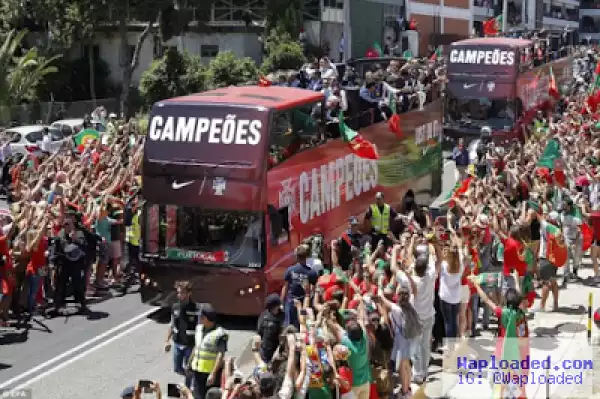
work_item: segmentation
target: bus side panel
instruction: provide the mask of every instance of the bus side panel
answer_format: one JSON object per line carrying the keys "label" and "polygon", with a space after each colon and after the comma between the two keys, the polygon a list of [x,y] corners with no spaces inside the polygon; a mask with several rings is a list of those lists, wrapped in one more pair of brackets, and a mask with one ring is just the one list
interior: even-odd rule
{"label": "bus side panel", "polygon": [[441,115],[441,102],[437,101],[423,110],[401,114],[402,140],[398,139],[385,122],[360,130],[362,136],[377,146],[381,158],[377,161],[358,158],[347,144],[338,139],[295,155],[269,171],[267,177],[269,218],[266,228],[268,250],[265,271],[269,292],[277,291],[281,288],[286,268],[294,263],[294,249],[306,238],[317,232],[323,234],[327,244],[346,230],[349,216],[363,216],[370,204],[374,202],[375,192],[382,191],[388,204],[399,205],[408,189],[412,189],[416,194],[418,203],[429,203],[438,194],[441,183],[442,157],[440,141],[442,132]]}

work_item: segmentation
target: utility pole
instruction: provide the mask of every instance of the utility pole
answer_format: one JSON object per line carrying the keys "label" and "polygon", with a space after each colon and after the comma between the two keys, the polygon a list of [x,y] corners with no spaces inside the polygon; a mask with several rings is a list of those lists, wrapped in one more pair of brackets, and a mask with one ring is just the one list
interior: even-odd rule
{"label": "utility pole", "polygon": [[505,33],[507,32],[508,14],[508,0],[503,0],[502,11],[502,32]]}

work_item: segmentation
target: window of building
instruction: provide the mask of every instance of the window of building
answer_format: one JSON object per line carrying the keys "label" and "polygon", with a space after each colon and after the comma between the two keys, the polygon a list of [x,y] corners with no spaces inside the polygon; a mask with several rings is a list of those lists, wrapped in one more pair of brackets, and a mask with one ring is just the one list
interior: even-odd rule
{"label": "window of building", "polygon": [[264,19],[265,8],[266,9],[264,0],[215,0],[212,6],[211,19],[212,22],[223,22],[227,21],[236,22],[246,22],[246,19],[256,20],[260,20]]}
{"label": "window of building", "polygon": [[332,8],[343,9],[344,3],[344,1],[342,0],[323,0],[323,3],[324,7],[328,7]]}
{"label": "window of building", "polygon": [[202,58],[212,58],[216,57],[219,52],[219,46],[217,45],[201,45],[200,48],[200,54]]}

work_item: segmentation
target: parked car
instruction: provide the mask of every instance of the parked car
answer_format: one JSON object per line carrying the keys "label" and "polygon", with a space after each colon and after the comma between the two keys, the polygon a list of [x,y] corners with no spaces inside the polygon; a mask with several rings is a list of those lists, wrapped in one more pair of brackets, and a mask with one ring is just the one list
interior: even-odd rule
{"label": "parked car", "polygon": [[52,127],[59,129],[64,136],[67,137],[74,135],[83,129],[84,119],[82,118],[78,118],[76,119],[65,119],[56,121],[51,124],[51,128]]}
{"label": "parked car", "polygon": [[[83,129],[84,122],[84,118],[76,118],[74,119],[65,119],[56,121],[51,124],[51,126],[61,130],[61,131],[65,137],[72,136],[76,134]],[[105,125],[103,122],[96,120],[91,120],[91,128],[101,133],[106,130]]]}
{"label": "parked car", "polygon": [[37,156],[41,155],[41,144],[43,136],[43,131],[44,127],[48,127],[52,141],[51,146],[51,151],[57,151],[66,139],[60,130],[54,127],[49,127],[45,125],[27,125],[8,129],[4,132],[10,139],[10,146],[13,154],[32,155]]}

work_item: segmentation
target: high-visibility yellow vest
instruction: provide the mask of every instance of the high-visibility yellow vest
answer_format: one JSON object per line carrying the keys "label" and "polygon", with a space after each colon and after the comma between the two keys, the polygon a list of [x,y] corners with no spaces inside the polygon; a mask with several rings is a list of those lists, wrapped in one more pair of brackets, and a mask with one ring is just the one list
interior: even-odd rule
{"label": "high-visibility yellow vest", "polygon": [[218,340],[227,335],[226,331],[221,327],[217,327],[217,328],[207,333],[202,335],[201,339],[196,341],[191,368],[194,371],[202,373],[211,373],[215,366],[218,354],[217,347]]}
{"label": "high-visibility yellow vest", "polygon": [[391,209],[389,205],[385,204],[384,208],[382,213],[377,205],[378,204],[371,204],[371,224],[374,230],[378,233],[383,234],[387,234],[389,230],[389,224]]}
{"label": "high-visibility yellow vest", "polygon": [[141,232],[139,220],[140,215],[137,211],[133,216],[131,226],[126,226],[126,241],[132,245],[136,246],[140,246]]}

